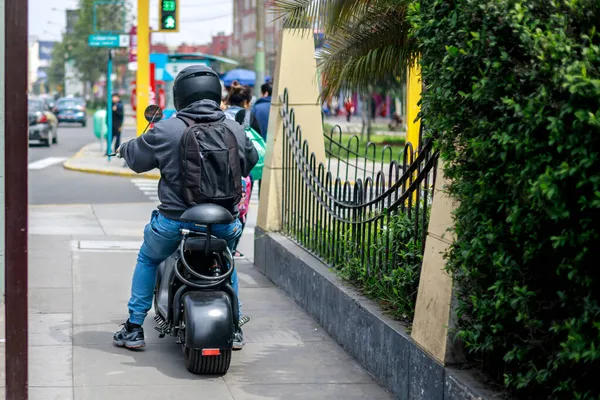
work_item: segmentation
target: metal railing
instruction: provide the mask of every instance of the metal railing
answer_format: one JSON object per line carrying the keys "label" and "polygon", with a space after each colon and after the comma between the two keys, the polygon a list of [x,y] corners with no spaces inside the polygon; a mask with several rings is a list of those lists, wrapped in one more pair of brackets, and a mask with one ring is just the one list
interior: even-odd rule
{"label": "metal railing", "polygon": [[417,253],[411,262],[421,262],[433,194],[438,153],[433,149],[432,141],[425,141],[417,153],[409,143],[395,156],[392,146],[384,145],[379,153],[376,144],[368,142],[362,152],[359,137],[355,135],[348,138],[346,144],[340,126],[336,127],[324,136],[327,161],[317,163],[317,158],[303,138],[301,127],[296,123],[294,110],[289,108],[287,89],[282,96],[281,114],[283,121],[283,159],[282,232],[331,266],[341,266],[353,262],[363,267],[365,273],[372,276],[381,271],[389,271],[406,261],[406,245],[410,243]]}

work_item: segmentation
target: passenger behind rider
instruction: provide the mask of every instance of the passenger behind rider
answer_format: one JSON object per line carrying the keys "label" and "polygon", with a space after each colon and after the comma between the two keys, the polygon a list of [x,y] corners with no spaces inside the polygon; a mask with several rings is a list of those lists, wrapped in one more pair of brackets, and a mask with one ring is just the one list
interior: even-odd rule
{"label": "passenger behind rider", "polygon": [[[226,117],[230,119],[235,120],[240,124],[243,124],[246,112],[250,112],[250,106],[252,98],[252,89],[246,85],[242,85],[237,81],[233,81],[230,88],[226,101],[227,108],[225,112]],[[251,115],[250,122],[250,126],[258,133],[262,135],[261,128],[259,122],[254,115]]]}
{"label": "passenger behind rider", "polygon": [[[242,85],[237,81],[233,81],[230,88],[225,102],[226,104],[225,114],[227,118],[237,121],[241,125],[243,125],[246,112],[250,112],[250,105],[252,97],[252,89],[248,86]],[[242,224],[242,232],[245,227],[248,205],[252,191],[254,187],[254,180],[251,174],[249,181],[250,182],[249,195],[243,200],[247,203],[241,205],[244,209],[244,213],[240,215],[240,220]],[[259,122],[252,113],[250,119],[250,125],[258,134],[262,135],[262,134]],[[234,247],[234,257],[238,259],[244,258],[244,255],[237,249],[240,239],[238,239]],[[244,185],[248,184],[244,181]]]}
{"label": "passenger behind rider", "polygon": [[[118,151],[133,171],[140,173],[159,168],[161,175],[158,187],[160,205],[152,213],[150,221],[144,230],[144,240],[138,255],[132,281],[131,297],[128,304],[129,318],[123,325],[122,329],[114,334],[113,342],[118,346],[130,348],[140,348],[145,346],[143,324],[153,300],[157,267],[177,249],[182,236],[180,229],[199,230],[194,224],[180,221],[180,216],[187,208],[181,190],[183,184],[182,180],[181,139],[187,127],[184,121],[178,118],[168,118],[155,123],[152,129],[135,139],[123,144]],[[248,176],[258,159],[257,152],[240,125],[227,120],[224,113],[220,108],[221,96],[221,85],[218,75],[208,67],[200,65],[188,67],[181,71],[174,81],[173,91],[175,106],[178,116],[183,116],[205,124],[225,124],[234,133],[237,143],[242,176]],[[236,218],[231,224],[213,225],[212,234],[226,241],[231,252],[242,232],[240,219]],[[234,349],[241,349],[244,343],[242,330],[237,326],[234,341]],[[238,278],[235,270],[231,277],[234,290],[238,294]],[[237,204],[229,211],[234,215],[238,214]]]}

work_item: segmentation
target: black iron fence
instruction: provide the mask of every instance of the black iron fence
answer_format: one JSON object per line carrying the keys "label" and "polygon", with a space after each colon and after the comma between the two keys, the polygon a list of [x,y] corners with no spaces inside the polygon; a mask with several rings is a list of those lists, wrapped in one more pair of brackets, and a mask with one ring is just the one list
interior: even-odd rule
{"label": "black iron fence", "polygon": [[[416,151],[409,143],[400,148],[387,145],[379,146],[371,142],[364,144],[357,135],[348,136],[338,127],[324,134],[326,159],[317,161],[317,157],[303,138],[301,127],[296,123],[294,110],[289,108],[287,91],[283,93],[281,113],[284,125],[283,146],[283,171],[282,216],[283,233],[330,265],[340,268],[348,279],[363,282],[371,280],[375,288],[393,292],[398,301],[408,301],[407,306],[399,306],[406,318],[412,317],[410,308],[414,305],[433,193],[438,153],[433,149],[431,141],[427,141]],[[400,285],[402,293],[397,292]]]}

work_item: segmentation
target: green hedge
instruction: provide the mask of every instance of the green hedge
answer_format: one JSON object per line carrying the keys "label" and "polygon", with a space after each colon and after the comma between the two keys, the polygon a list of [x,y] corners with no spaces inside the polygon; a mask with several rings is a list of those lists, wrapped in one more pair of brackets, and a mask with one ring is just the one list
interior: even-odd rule
{"label": "green hedge", "polygon": [[448,166],[445,172],[452,181],[450,192],[460,203],[455,215],[456,241],[446,257],[459,289],[459,319],[458,336],[464,340],[470,356],[492,378],[502,382],[509,391],[523,399],[600,399],[600,0],[422,0],[411,9],[411,17],[422,51],[423,79],[426,85],[422,103],[422,118],[429,129],[439,135],[437,143]]}

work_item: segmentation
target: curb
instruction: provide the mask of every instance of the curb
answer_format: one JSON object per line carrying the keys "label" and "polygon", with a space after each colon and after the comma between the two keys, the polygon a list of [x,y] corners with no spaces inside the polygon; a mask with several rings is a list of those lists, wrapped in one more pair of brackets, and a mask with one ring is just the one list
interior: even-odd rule
{"label": "curb", "polygon": [[74,171],[93,174],[113,176],[130,177],[136,177],[157,180],[161,178],[160,173],[149,172],[143,173],[137,173],[131,170],[126,170],[120,171],[110,170],[99,168],[87,167],[83,167],[73,164],[73,160],[81,158],[85,150],[89,145],[85,145],[73,156],[63,163],[63,168]]}

